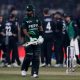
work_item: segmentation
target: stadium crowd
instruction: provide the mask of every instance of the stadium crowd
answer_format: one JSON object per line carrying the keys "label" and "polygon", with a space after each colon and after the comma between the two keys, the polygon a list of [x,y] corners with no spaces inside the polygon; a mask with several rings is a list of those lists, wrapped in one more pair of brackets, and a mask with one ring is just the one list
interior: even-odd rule
{"label": "stadium crowd", "polygon": [[[39,26],[37,27],[42,26],[42,28],[40,32],[38,38],[41,35],[43,37],[44,41],[43,43],[39,45],[40,61],[41,59],[40,64],[39,66],[39,62],[35,60],[38,60],[39,55],[35,54],[34,56],[36,59],[31,61],[33,62],[32,64],[33,68],[32,66],[33,71],[32,74],[33,75],[35,65],[37,69],[39,67],[37,66],[43,67],[48,66],[48,67],[52,66],[57,67],[62,67],[66,66],[66,56],[64,59],[64,55],[66,55],[66,52],[67,46],[74,46],[75,50],[75,57],[77,64],[80,64],[79,56],[80,44],[79,46],[80,40],[80,16],[75,17],[71,15],[65,14],[67,13],[62,13],[58,11],[52,14],[49,14],[49,8],[44,8],[42,14],[43,17],[39,19],[39,23],[38,20],[38,18],[36,22],[35,21],[36,18],[31,18],[31,16],[30,14],[34,14],[34,16],[36,16],[35,11],[31,6],[28,10],[28,7],[27,6],[25,12],[24,18],[25,16],[27,13],[27,17],[30,17],[29,19],[36,23],[32,23],[37,25],[32,25],[28,27],[34,27]],[[27,63],[27,68],[30,64],[30,61],[29,61],[32,54],[27,54],[28,53],[33,53],[27,51],[33,48],[32,47],[25,49],[27,53],[26,53],[26,59],[25,57],[22,63],[21,62],[19,58],[18,51],[18,46],[22,46],[25,42],[25,38],[26,36],[30,38],[30,41],[33,41],[33,37],[31,37],[31,35],[36,35],[32,32],[28,34],[30,34],[30,37],[27,33],[29,33],[24,30],[26,29],[25,27],[29,25],[30,22],[28,21],[27,20],[27,18],[25,18],[26,20],[26,22],[23,17],[22,23],[19,23],[20,20],[17,17],[17,11],[15,7],[11,7],[8,14],[8,18],[4,20],[4,16],[0,15],[0,54],[2,49],[2,59],[0,65],[2,67],[17,67],[22,66],[22,71],[23,71]],[[52,61],[52,55],[54,55],[54,60],[55,58],[56,62],[53,66]],[[12,58],[10,58],[10,54],[12,50]],[[22,72],[22,75],[25,76],[24,72]],[[31,13],[27,12],[29,11],[33,11]],[[33,52],[37,50],[35,48],[35,50]],[[33,76],[36,77],[36,75]],[[37,24],[38,21],[38,25]],[[28,59],[27,57],[28,55]],[[64,60],[65,58],[65,62]],[[37,73],[38,75],[38,72]]]}

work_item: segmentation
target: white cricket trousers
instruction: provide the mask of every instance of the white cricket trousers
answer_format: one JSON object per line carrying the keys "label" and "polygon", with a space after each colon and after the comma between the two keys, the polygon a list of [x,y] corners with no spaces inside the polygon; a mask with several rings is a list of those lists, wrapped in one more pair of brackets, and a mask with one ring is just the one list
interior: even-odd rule
{"label": "white cricket trousers", "polygon": [[71,44],[69,45],[74,47],[74,52],[75,50],[74,54],[76,55],[79,55],[79,50],[78,39],[76,37],[75,39],[71,39],[70,43]]}

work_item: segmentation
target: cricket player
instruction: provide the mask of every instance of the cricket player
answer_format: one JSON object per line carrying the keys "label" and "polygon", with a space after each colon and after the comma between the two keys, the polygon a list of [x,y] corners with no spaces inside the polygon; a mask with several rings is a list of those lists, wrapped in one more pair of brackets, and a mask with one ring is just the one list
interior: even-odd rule
{"label": "cricket player", "polygon": [[73,21],[71,16],[66,16],[66,22],[67,30],[66,28],[67,32],[68,36],[69,36],[70,42],[70,46],[73,46],[75,50],[75,56],[78,64],[80,64],[80,61],[78,57],[79,53],[79,49],[78,38],[79,34],[78,33],[78,27],[74,20]]}
{"label": "cricket player", "polygon": [[[34,41],[38,39],[39,40],[40,39],[44,40],[43,39],[40,35],[42,35],[43,31],[42,27],[41,26],[41,22],[38,17],[34,14],[34,10],[32,5],[27,5],[26,10],[26,14],[23,21],[22,26],[22,30],[25,37],[24,38],[25,43],[26,42],[30,42]],[[35,78],[38,77],[39,67],[39,55],[40,51],[39,50],[40,46],[37,44],[33,44],[35,45],[32,45],[25,47],[25,49],[27,53],[25,56],[24,61],[23,59],[23,63],[21,69],[21,74],[22,76],[26,76],[26,72],[28,71],[28,67],[30,66],[30,62],[32,61],[31,76]]]}

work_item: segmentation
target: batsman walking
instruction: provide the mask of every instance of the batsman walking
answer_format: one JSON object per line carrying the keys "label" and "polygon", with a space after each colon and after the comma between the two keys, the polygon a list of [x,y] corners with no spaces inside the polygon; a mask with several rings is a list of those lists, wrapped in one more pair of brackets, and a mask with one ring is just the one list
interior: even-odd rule
{"label": "batsman walking", "polygon": [[[36,40],[42,40],[44,39],[40,36],[43,32],[43,30],[41,26],[41,23],[37,16],[34,14],[34,10],[32,5],[27,5],[26,10],[26,14],[27,14],[24,19],[22,25],[22,31],[24,35],[24,41],[27,42],[34,42]],[[37,44],[32,44],[30,45],[26,47],[25,46],[25,50],[27,53],[25,56],[24,61],[23,59],[23,63],[21,68],[21,72],[22,76],[26,76],[26,72],[28,71],[28,67],[30,66],[30,62],[32,61],[31,76],[34,77],[38,77],[39,65],[39,56],[40,50],[39,52],[40,46]]]}

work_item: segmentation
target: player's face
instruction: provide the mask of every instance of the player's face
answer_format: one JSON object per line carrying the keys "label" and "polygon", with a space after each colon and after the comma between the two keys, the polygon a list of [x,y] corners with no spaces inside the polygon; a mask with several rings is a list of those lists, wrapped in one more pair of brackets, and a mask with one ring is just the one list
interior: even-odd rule
{"label": "player's face", "polygon": [[66,19],[66,22],[70,23],[69,22],[71,21],[70,17],[66,17],[65,21]]}
{"label": "player's face", "polygon": [[18,14],[18,11],[16,10],[14,10],[10,13],[16,15]]}
{"label": "player's face", "polygon": [[26,11],[27,16],[33,16],[33,11]]}

